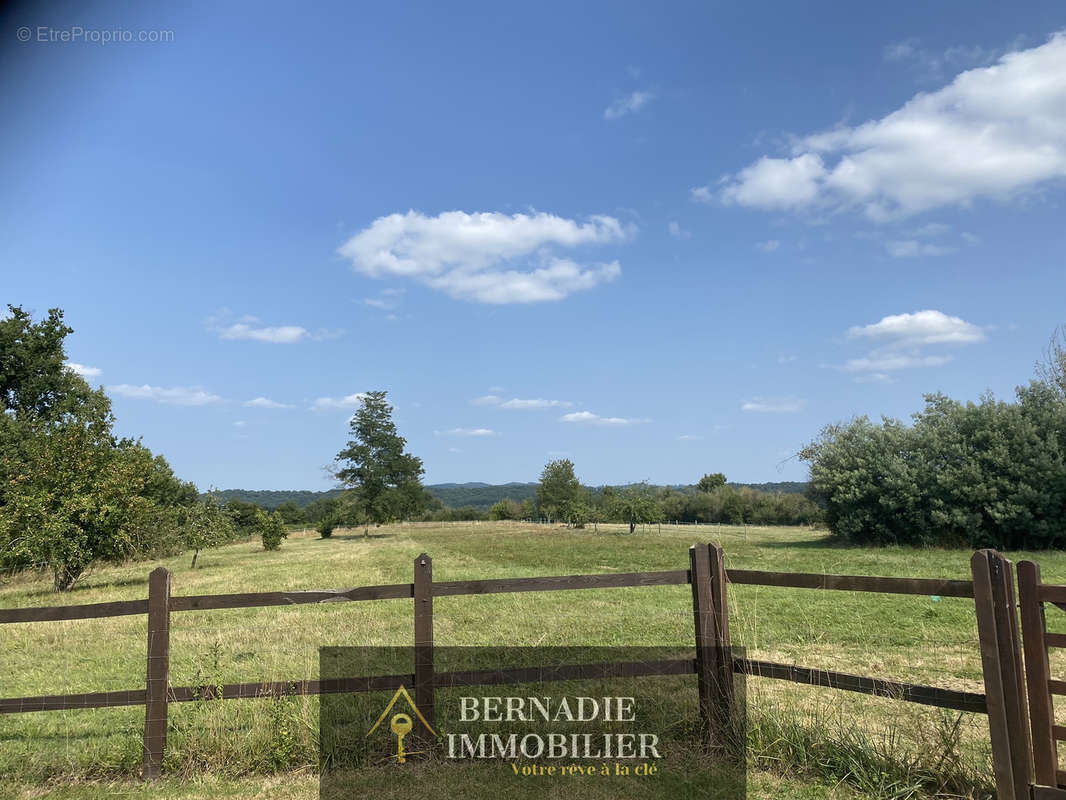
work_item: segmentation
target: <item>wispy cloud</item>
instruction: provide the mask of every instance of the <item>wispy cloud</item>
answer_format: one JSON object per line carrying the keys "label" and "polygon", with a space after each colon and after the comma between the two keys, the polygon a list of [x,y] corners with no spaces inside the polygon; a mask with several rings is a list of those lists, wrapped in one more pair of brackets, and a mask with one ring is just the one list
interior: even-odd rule
{"label": "wispy cloud", "polygon": [[756,244],[756,249],[764,253],[772,253],[776,251],[780,248],[781,242],[778,240],[770,240],[764,241]]}
{"label": "wispy cloud", "polygon": [[689,434],[678,435],[677,439],[680,441],[701,441],[705,438],[701,435]]}
{"label": "wispy cloud", "polygon": [[243,405],[247,407],[263,408],[268,409],[286,409],[293,408],[292,405],[283,403],[261,396],[244,402]]}
{"label": "wispy cloud", "polygon": [[653,91],[647,90],[637,90],[617,99],[605,109],[603,115],[605,120],[614,120],[641,110],[656,97]]}
{"label": "wispy cloud", "polygon": [[96,377],[102,374],[102,370],[99,368],[68,361],[65,365],[67,369],[84,378]]}
{"label": "wispy cloud", "polygon": [[199,387],[161,387],[146,385],[117,384],[106,388],[109,392],[125,397],[148,400],[162,404],[186,406],[205,406],[223,402],[223,398]]}
{"label": "wispy cloud", "polygon": [[490,304],[530,303],[562,300],[573,292],[582,291],[614,280],[622,273],[618,261],[584,264],[553,254],[550,249],[624,242],[634,231],[611,216],[592,216],[585,223],[544,213],[520,214],[447,212],[432,217],[413,211],[379,218],[340,247],[338,253],[351,260],[354,270],[371,277],[401,277],[415,280],[457,299]]}
{"label": "wispy cloud", "polygon": [[886,243],[886,249],[889,255],[895,258],[906,258],[924,256],[941,256],[957,252],[957,248],[953,247],[910,239],[911,240],[893,240]]}
{"label": "wispy cloud", "polygon": [[310,338],[310,332],[301,326],[284,325],[280,326],[261,326],[257,327],[247,323],[236,323],[218,330],[219,338],[226,340],[247,340],[278,344],[287,344],[296,343]]}
{"label": "wispy cloud", "polygon": [[682,239],[688,239],[692,236],[691,232],[683,228],[678,221],[670,221],[668,224],[668,233],[675,238]]}
{"label": "wispy cloud", "polygon": [[443,431],[434,431],[438,435],[469,437],[488,437],[498,435],[496,431],[486,428],[468,428],[459,427]]}
{"label": "wispy cloud", "polygon": [[651,421],[646,419],[614,417],[606,417],[587,411],[579,411],[566,414],[559,418],[561,422],[602,426],[619,427],[640,424]]}
{"label": "wispy cloud", "polygon": [[336,409],[351,410],[358,406],[366,396],[365,393],[355,393],[340,398],[330,397],[320,397],[314,400],[310,408],[313,411],[331,410]]}
{"label": "wispy cloud", "polygon": [[743,403],[740,410],[747,412],[768,413],[795,413],[801,411],[804,405],[804,400],[794,397],[785,397],[773,398],[757,396]]}
{"label": "wispy cloud", "polygon": [[486,406],[495,406],[503,409],[514,410],[536,410],[549,408],[572,407],[574,402],[554,399],[536,398],[527,399],[519,398],[514,398],[507,400],[497,395],[486,395],[470,401],[475,405]]}

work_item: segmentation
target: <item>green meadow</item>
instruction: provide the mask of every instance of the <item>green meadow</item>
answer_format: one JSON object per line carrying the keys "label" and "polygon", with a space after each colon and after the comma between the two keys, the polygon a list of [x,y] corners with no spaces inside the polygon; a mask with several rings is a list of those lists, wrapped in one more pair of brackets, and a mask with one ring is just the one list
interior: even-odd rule
{"label": "green meadow", "polygon": [[[327,540],[310,531],[292,533],[277,552],[264,552],[257,540],[202,552],[194,571],[188,555],[160,561],[96,567],[65,595],[54,595],[49,576],[13,575],[0,582],[0,608],[145,598],[149,571],[160,564],[171,570],[174,595],[334,588],[410,581],[415,556],[430,553],[436,580],[685,569],[691,543],[710,540],[724,546],[727,567],[845,574],[969,578],[969,552],[952,550],[870,549],[837,546],[819,530],[780,527],[650,526],[631,535],[621,525],[582,530],[516,523],[425,523],[339,532]],[[163,782],[150,786],[139,783],[143,707],[17,714],[0,716],[0,796],[317,798],[317,697],[172,703]],[[749,797],[835,798],[980,797],[992,791],[986,718],[766,679],[747,680]],[[971,691],[983,692],[972,601],[730,585],[732,644],[746,648],[749,657]],[[319,646],[411,645],[413,626],[410,600],[381,601],[174,613],[171,622],[171,684],[176,686],[317,678]],[[689,586],[669,586],[448,597],[435,599],[435,641],[442,646],[692,645],[693,629]],[[136,616],[0,626],[1,695],[11,697],[142,688],[145,678],[146,618]],[[1066,581],[1066,553],[1010,554],[1011,559],[1037,558],[1047,581]],[[459,771],[441,767],[440,781],[465,781]],[[381,797],[388,776],[366,778]],[[1049,627],[1066,631],[1066,626],[1049,611]]]}

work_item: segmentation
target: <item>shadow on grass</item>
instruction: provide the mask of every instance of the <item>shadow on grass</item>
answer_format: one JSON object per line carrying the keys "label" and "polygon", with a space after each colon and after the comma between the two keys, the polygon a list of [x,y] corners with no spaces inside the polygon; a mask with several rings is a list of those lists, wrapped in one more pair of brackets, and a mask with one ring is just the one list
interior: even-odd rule
{"label": "shadow on grass", "polygon": [[148,578],[147,573],[145,576],[97,583],[90,581],[83,582],[79,581],[70,588],[62,592],[55,592],[50,586],[25,592],[26,597],[49,596],[59,598],[72,595],[82,591],[106,589],[144,585],[148,585]]}
{"label": "shadow on grass", "polygon": [[321,542],[333,540],[351,540],[380,539],[395,538],[400,534],[396,533],[372,532],[365,536],[361,531],[357,533],[344,533],[342,534],[334,533],[331,537],[325,538],[320,537],[311,541]]}

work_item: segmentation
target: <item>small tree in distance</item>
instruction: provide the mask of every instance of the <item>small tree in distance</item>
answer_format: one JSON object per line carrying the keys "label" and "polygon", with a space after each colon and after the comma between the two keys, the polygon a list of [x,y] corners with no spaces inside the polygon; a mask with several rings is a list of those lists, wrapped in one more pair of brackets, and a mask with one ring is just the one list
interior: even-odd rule
{"label": "small tree in distance", "polygon": [[267,550],[279,550],[282,540],[288,536],[282,516],[276,512],[268,514],[267,512],[260,510],[257,515],[262,538],[263,548]]}
{"label": "small tree in distance", "polygon": [[399,435],[391,416],[393,409],[386,401],[386,391],[372,391],[363,396],[360,406],[350,422],[350,439],[346,448],[338,453],[337,461],[341,466],[336,473],[337,479],[352,489],[350,497],[364,522],[364,536],[368,536],[369,523],[381,524],[396,516],[408,516],[418,512],[425,503],[425,492],[421,484],[421,477],[424,471],[421,459],[405,452],[406,440]]}
{"label": "small tree in distance", "polygon": [[706,474],[700,479],[696,485],[697,489],[702,492],[709,493],[726,485],[726,476],[721,472],[712,474]]}
{"label": "small tree in distance", "polygon": [[581,486],[574,472],[574,463],[568,459],[560,459],[548,462],[542,471],[537,492],[537,504],[540,510],[550,518],[558,518],[574,507],[579,499]]}

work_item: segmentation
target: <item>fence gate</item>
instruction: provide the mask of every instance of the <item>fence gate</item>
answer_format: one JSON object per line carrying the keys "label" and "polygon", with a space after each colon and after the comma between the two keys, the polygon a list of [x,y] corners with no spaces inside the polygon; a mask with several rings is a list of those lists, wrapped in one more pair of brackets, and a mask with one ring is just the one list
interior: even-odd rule
{"label": "fence gate", "polygon": [[1029,561],[1022,561],[1017,566],[1022,633],[1024,641],[1025,666],[1035,782],[1033,800],[1066,800],[1066,771],[1060,769],[1056,742],[1066,740],[1066,726],[1057,725],[1055,721],[1053,695],[1066,695],[1066,680],[1052,678],[1049,661],[1049,648],[1066,648],[1066,634],[1047,632],[1044,603],[1051,603],[1066,612],[1066,586],[1042,584],[1039,564]]}

